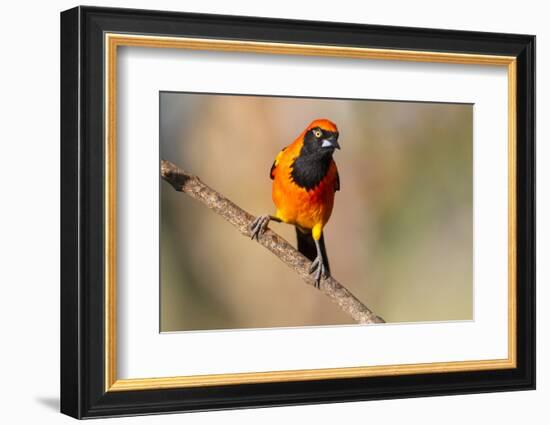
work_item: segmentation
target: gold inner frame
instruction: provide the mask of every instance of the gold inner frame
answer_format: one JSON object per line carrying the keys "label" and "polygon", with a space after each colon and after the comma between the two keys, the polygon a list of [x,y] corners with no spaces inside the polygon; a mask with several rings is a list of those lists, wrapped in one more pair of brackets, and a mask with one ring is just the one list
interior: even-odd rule
{"label": "gold inner frame", "polygon": [[[121,391],[221,385],[295,381],[410,374],[505,369],[516,367],[516,167],[516,58],[512,56],[503,56],[346,47],[296,44],[151,36],[105,33],[105,41],[105,197],[105,391]],[[502,66],[507,67],[508,77],[508,357],[504,359],[389,365],[243,373],[166,377],[160,378],[118,379],[116,371],[116,266],[117,262],[116,249],[116,149],[117,49],[120,46],[242,52],[272,54],[316,56],[403,61]]]}

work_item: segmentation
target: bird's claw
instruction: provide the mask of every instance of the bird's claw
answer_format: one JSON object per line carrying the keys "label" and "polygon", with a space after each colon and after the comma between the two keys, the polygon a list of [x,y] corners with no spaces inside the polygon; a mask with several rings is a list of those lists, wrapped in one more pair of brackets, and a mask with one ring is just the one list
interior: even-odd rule
{"label": "bird's claw", "polygon": [[321,278],[327,278],[328,276],[327,269],[325,265],[321,256],[318,256],[311,264],[309,271],[310,274],[314,274],[315,284],[315,288],[320,288],[320,284]]}
{"label": "bird's claw", "polygon": [[251,239],[254,240],[254,239],[259,240],[259,236],[261,236],[265,231],[270,220],[270,216],[266,215],[261,215],[257,217],[256,217],[250,226],[251,235]]}

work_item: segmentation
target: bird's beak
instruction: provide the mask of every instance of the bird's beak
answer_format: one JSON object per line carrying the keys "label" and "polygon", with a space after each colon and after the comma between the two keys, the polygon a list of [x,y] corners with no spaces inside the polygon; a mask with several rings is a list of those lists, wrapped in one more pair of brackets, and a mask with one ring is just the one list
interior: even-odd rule
{"label": "bird's beak", "polygon": [[321,147],[323,148],[327,148],[340,149],[340,145],[338,143],[338,137],[336,136],[331,136],[331,137],[324,139],[323,139]]}

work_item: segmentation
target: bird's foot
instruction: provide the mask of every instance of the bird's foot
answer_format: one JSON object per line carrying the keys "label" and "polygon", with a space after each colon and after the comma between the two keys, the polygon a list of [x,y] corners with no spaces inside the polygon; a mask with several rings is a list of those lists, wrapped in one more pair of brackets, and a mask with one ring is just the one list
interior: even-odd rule
{"label": "bird's foot", "polygon": [[254,239],[259,240],[259,236],[260,236],[264,233],[271,218],[269,215],[261,215],[254,219],[254,220],[250,226],[251,235],[251,239]]}
{"label": "bird's foot", "polygon": [[325,279],[329,277],[328,271],[326,265],[324,264],[322,256],[317,256],[310,266],[309,273],[314,275],[315,283],[315,288],[320,288],[320,284],[321,278]]}

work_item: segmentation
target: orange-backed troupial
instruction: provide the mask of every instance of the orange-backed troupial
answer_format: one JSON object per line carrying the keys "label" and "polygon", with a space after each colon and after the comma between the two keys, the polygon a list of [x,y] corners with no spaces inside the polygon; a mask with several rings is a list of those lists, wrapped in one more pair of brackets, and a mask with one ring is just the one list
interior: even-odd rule
{"label": "orange-backed troupial", "polygon": [[335,149],[339,149],[338,138],[339,134],[336,125],[328,119],[319,119],[314,121],[298,136],[294,142],[282,150],[277,156],[271,168],[270,176],[273,181],[272,198],[277,210],[274,215],[263,215],[256,218],[251,226],[252,238],[256,238],[264,232],[270,220],[287,223],[295,225],[299,251],[312,261],[309,273],[314,273],[316,283],[319,287],[321,277],[329,277],[330,271],[323,236],[323,229],[332,214],[335,193],[340,187],[338,171],[332,156]]}

